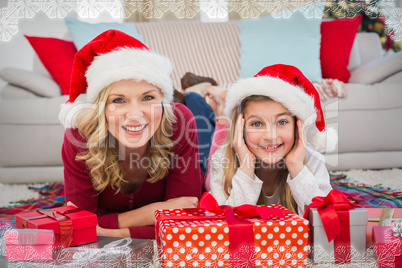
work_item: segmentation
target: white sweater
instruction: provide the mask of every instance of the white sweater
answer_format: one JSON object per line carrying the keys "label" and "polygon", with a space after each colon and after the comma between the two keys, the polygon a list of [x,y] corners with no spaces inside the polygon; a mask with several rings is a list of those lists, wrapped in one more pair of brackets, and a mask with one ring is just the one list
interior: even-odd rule
{"label": "white sweater", "polygon": [[[261,192],[263,182],[255,175],[251,178],[238,169],[232,180],[232,186],[229,197],[224,194],[223,185],[223,179],[224,175],[222,165],[227,165],[227,163],[222,162],[224,150],[220,148],[211,156],[210,171],[210,181],[211,193],[220,205],[225,205],[238,206],[244,204],[249,204],[256,205]],[[332,189],[330,182],[329,174],[325,166],[325,159],[323,155],[309,147],[307,148],[304,167],[296,177],[292,179],[289,174],[287,178],[287,182],[290,188],[292,195],[298,206],[298,214],[303,215],[305,206],[311,203],[312,199],[316,196],[326,196]],[[275,194],[277,200],[270,200],[279,203],[279,195]]]}

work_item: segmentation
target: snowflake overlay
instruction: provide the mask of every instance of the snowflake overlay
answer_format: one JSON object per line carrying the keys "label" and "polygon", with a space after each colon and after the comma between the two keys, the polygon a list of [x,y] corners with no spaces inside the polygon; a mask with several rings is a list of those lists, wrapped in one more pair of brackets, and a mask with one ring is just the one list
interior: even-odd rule
{"label": "snowflake overlay", "polygon": [[[161,19],[166,12],[171,12],[179,19],[190,19],[195,17],[198,12],[202,11],[212,18],[223,18],[230,12],[238,13],[241,18],[256,18],[260,16],[265,12],[272,13],[275,18],[290,18],[294,12],[298,11],[303,13],[306,18],[315,18],[319,16],[325,2],[319,1],[307,0],[303,1],[303,7],[300,6],[301,1],[295,0],[288,1],[276,0],[6,0],[8,4],[0,9],[0,42],[6,42],[11,40],[14,35],[18,32],[18,25],[19,19],[26,18],[31,19],[39,12],[43,12],[50,18],[63,18],[70,12],[76,12],[78,17],[85,18],[95,18],[102,12],[109,12],[113,18],[122,18],[127,19],[134,13],[138,12],[148,19]],[[387,31],[392,34],[395,41],[399,41],[401,35],[402,15],[401,8],[396,8],[393,0],[382,0],[379,5],[369,4],[361,7],[361,10],[365,12],[368,16],[375,16],[380,9],[386,18]],[[333,2],[330,8],[335,12],[341,8],[344,3],[343,1]],[[357,14],[346,14],[349,16],[353,16]],[[307,4],[313,4],[306,7]]]}

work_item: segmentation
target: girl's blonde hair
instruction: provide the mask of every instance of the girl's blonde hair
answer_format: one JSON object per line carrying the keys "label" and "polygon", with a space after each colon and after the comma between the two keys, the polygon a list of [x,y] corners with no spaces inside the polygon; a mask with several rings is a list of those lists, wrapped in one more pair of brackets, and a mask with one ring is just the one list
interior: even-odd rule
{"label": "girl's blonde hair", "polygon": [[[252,95],[245,98],[241,103],[238,108],[233,110],[231,117],[231,122],[228,134],[225,141],[224,156],[227,162],[232,164],[225,165],[224,170],[224,181],[223,186],[225,195],[228,197],[230,193],[232,186],[232,179],[240,165],[239,161],[233,148],[233,143],[237,117],[241,113],[243,113],[250,102],[254,101],[273,100],[266,96],[256,95]],[[276,187],[280,187],[280,203],[288,209],[297,214],[297,205],[292,195],[291,194],[290,189],[286,181],[289,172],[285,166],[280,172]],[[257,204],[266,204],[265,194],[262,190]]]}
{"label": "girl's blonde hair", "polygon": [[[113,189],[117,188],[116,193],[120,191],[122,182],[127,182],[123,177],[119,160],[119,150],[114,138],[108,131],[108,124],[105,114],[107,100],[111,90],[110,85],[101,91],[92,107],[84,110],[77,116],[77,124],[80,135],[87,140],[87,150],[82,153],[77,155],[76,161],[84,160],[88,167],[94,188],[98,191],[103,191],[109,184]],[[170,159],[172,155],[173,142],[169,139],[173,136],[173,124],[178,120],[174,114],[173,109],[167,99],[163,98],[162,102],[163,108],[162,117],[160,125],[149,142],[148,147],[150,153],[150,157],[147,171],[150,177],[147,181],[153,183],[158,181],[167,176],[170,163]]]}

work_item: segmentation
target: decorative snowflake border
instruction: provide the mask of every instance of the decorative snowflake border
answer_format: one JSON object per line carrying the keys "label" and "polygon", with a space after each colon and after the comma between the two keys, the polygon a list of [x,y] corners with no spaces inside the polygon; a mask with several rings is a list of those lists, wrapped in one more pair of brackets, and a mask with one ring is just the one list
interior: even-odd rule
{"label": "decorative snowflake border", "polygon": [[[327,5],[332,11],[343,9],[344,1],[335,2],[327,1],[326,4],[322,1],[304,0],[306,1],[294,0],[287,1],[277,0],[1,0],[7,1],[5,6],[0,9],[0,42],[6,42],[11,40],[14,35],[18,32],[18,20],[23,18],[32,19],[39,11],[43,12],[50,18],[64,18],[69,12],[75,12],[79,18],[96,18],[102,12],[108,12],[114,18],[129,18],[133,13],[138,12],[148,19],[161,19],[166,12],[171,12],[179,19],[189,19],[193,18],[201,11],[211,18],[224,18],[231,12],[238,13],[241,18],[255,18],[268,13],[272,14],[276,18],[289,18],[296,10],[302,12],[306,18],[316,18],[321,16],[324,5]],[[344,14],[350,16],[356,15],[358,11],[363,11],[370,16],[370,14],[376,15],[380,13],[386,17],[386,23],[388,32],[392,32],[396,41],[401,35],[402,13],[401,8],[396,8],[393,0],[383,0],[378,4],[362,6],[360,10],[354,10],[355,14]],[[303,3],[303,7],[299,6]]]}

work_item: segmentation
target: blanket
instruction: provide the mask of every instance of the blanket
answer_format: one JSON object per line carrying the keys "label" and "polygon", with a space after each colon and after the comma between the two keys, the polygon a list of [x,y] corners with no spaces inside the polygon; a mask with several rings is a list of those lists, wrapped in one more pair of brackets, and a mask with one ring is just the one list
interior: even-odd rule
{"label": "blanket", "polygon": [[47,209],[52,208],[59,207],[64,205],[64,187],[63,183],[59,182],[54,182],[38,188],[30,187],[30,189],[39,193],[40,197],[37,199],[20,200],[22,201],[13,202],[11,206],[5,207],[0,208],[0,237],[2,237],[4,233],[7,229],[16,227],[15,224],[15,214],[32,211],[40,209]]}
{"label": "blanket", "polygon": [[332,188],[338,190],[342,192],[352,201],[354,201],[364,207],[394,207],[392,208],[402,207],[402,193],[401,191],[383,187],[380,185],[373,186],[362,183],[353,183],[348,180],[345,175],[331,175],[331,184]]}

